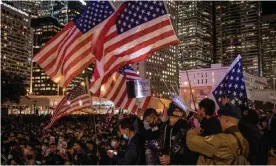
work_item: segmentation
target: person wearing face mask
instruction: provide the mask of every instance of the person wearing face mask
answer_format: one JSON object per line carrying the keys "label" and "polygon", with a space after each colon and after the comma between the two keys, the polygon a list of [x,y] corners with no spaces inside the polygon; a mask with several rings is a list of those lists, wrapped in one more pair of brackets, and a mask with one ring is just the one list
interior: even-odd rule
{"label": "person wearing face mask", "polygon": [[26,165],[37,165],[35,158],[36,154],[35,150],[31,149],[33,150],[28,151],[28,152],[26,156],[27,161]]}
{"label": "person wearing face mask", "polygon": [[127,139],[128,141],[127,147],[126,148],[125,155],[122,157],[118,155],[116,155],[112,152],[108,151],[107,153],[109,157],[115,161],[117,165],[145,165],[146,163],[145,155],[145,151],[143,142],[140,137],[134,130],[133,122],[128,118],[123,118],[125,119],[121,119],[118,124],[119,130],[124,139]]}
{"label": "person wearing face mask", "polygon": [[219,121],[217,117],[213,116],[215,111],[215,105],[214,101],[208,98],[206,98],[199,102],[199,108],[198,113],[196,113],[195,112],[194,117],[197,118],[200,123],[200,127],[202,130],[202,131],[201,135],[204,136],[216,134],[221,133],[221,126]]}
{"label": "person wearing face mask", "polygon": [[169,107],[168,112],[169,120],[162,125],[160,135],[160,147],[159,158],[160,164],[165,165],[171,164],[172,165],[184,165],[193,163],[190,156],[191,152],[187,147],[186,144],[186,133],[189,128],[189,125],[187,120],[185,119],[188,115],[186,107],[180,97],[176,96],[172,97],[172,102]]}

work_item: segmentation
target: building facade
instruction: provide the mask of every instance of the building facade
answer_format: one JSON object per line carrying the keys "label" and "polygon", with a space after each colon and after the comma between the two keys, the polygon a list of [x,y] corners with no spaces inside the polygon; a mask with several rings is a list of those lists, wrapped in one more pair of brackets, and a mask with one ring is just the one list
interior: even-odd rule
{"label": "building facade", "polygon": [[271,89],[276,89],[276,43],[276,14],[272,15],[262,16],[262,43],[263,63],[263,76],[267,78],[268,80],[269,85],[273,88]]}
{"label": "building facade", "polygon": [[[222,64],[213,64],[212,63],[211,68],[201,69],[196,69],[188,70],[188,75],[188,77],[185,71],[180,71],[181,80],[180,87],[180,95],[183,96],[186,101],[191,101],[192,96],[190,92],[192,90],[193,97],[196,103],[198,103],[203,99],[209,95],[212,91],[213,86],[214,86],[219,83],[224,76],[228,68],[228,66],[222,66]],[[256,100],[274,102],[273,99],[272,101],[273,96],[265,97],[261,98],[258,94],[259,93],[263,93],[274,92],[270,89],[268,89],[268,86],[267,79],[263,77],[260,77],[244,72],[244,77],[246,88],[247,93],[247,97],[251,100]],[[191,85],[191,90],[190,88],[188,78],[189,77],[189,78]],[[271,94],[276,94],[274,93],[268,93]]]}
{"label": "building facade", "polygon": [[20,10],[12,6],[5,3],[1,3],[1,70],[4,71],[14,73],[26,77],[27,81],[30,75],[30,71],[32,52],[32,31],[29,16],[27,13]]}
{"label": "building facade", "polygon": [[216,31],[216,55],[214,59],[215,63],[221,63],[225,65],[230,65],[237,55],[241,54],[243,61],[244,71],[255,75],[262,76],[261,37],[261,22],[260,18],[261,14],[261,7],[260,2],[254,1],[230,1],[228,2],[215,2],[215,11],[216,15],[215,19]]}
{"label": "building facade", "polygon": [[[32,26],[34,30],[33,41],[33,55],[34,55],[39,52],[39,51],[42,47],[44,45],[58,32],[62,29],[62,27],[55,18],[49,17],[42,17],[44,18],[40,18],[32,19]],[[62,89],[58,87],[40,67],[39,65],[34,62],[32,64],[32,72],[31,70],[32,76],[30,89],[30,93],[34,95],[56,95],[61,94],[63,93]]]}
{"label": "building facade", "polygon": [[204,68],[210,67],[212,59],[213,49],[213,24],[212,20],[213,14],[212,10],[213,6],[213,2],[197,1],[185,1],[187,2],[177,1],[177,33],[180,41],[178,54],[181,59],[180,64],[180,70],[184,70],[184,67],[186,67],[189,69]]}

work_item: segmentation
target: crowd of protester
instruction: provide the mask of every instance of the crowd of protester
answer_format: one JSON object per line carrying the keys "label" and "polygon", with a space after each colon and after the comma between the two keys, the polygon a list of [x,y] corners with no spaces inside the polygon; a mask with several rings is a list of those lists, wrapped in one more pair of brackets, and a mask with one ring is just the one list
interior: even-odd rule
{"label": "crowd of protester", "polygon": [[1,164],[10,165],[128,165],[155,165],[160,164],[165,165],[169,164],[173,165],[216,164],[249,164],[276,164],[276,121],[275,116],[272,111],[246,110],[242,110],[228,103],[226,99],[223,101],[224,106],[215,114],[215,106],[213,101],[209,99],[204,99],[199,104],[198,113],[189,112],[189,114],[178,105],[172,102],[165,114],[159,115],[155,109],[139,110],[136,115],[127,114],[113,115],[69,115],[62,118],[53,126],[49,129],[43,130],[50,120],[50,115],[10,115],[1,117]]}

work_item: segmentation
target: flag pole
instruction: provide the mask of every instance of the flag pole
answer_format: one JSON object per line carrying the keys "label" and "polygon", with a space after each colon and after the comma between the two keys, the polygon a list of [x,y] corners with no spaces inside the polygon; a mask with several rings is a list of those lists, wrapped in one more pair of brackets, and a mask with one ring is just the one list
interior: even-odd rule
{"label": "flag pole", "polygon": [[156,67],[155,65],[154,67],[155,69],[157,74],[163,82],[165,85],[168,91],[172,94],[173,94],[168,87],[164,80],[160,75],[158,72],[157,68]]}
{"label": "flag pole", "polygon": [[[85,84],[87,89],[87,93],[89,94],[90,99],[90,103],[92,111],[93,113],[93,99],[91,94],[89,90],[89,85],[88,87],[89,83],[88,78],[87,76],[85,79]],[[96,133],[96,125],[95,116],[93,115],[94,124],[95,130]]]}
{"label": "flag pole", "polygon": [[[185,73],[186,71],[187,78],[189,85],[190,92],[192,99],[195,111],[197,110],[196,107],[193,94],[192,91],[192,89],[189,77],[187,67],[184,62]],[[182,51],[183,61],[185,60],[184,51]]]}
{"label": "flag pole", "polygon": [[[89,84],[88,77],[86,77],[85,82],[85,83],[87,90],[88,95],[89,94],[91,105],[92,113],[93,111],[93,99],[90,91],[89,90],[89,85],[88,87]],[[97,131],[96,122],[94,113],[92,116],[93,116],[94,125],[95,131],[96,133]],[[98,145],[96,145],[97,147],[97,153],[99,150],[98,149]]]}

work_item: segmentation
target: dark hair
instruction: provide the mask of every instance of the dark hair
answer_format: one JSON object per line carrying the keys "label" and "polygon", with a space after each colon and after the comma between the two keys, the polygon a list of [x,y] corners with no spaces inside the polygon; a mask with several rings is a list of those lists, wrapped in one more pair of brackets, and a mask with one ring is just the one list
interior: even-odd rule
{"label": "dark hair", "polygon": [[50,146],[54,145],[57,146],[57,144],[55,143],[51,143]]}
{"label": "dark hair", "polygon": [[148,108],[144,113],[143,117],[144,119],[149,116],[153,114],[156,114],[157,116],[157,111],[156,110],[152,108]]}
{"label": "dark hair", "polygon": [[205,113],[210,116],[212,116],[214,114],[215,110],[215,105],[214,101],[208,98],[206,98],[202,100],[201,101],[199,104],[199,107],[202,108],[206,109],[205,110]]}
{"label": "dark hair", "polygon": [[122,129],[128,129],[132,131],[134,131],[133,121],[132,123],[131,119],[127,118],[123,118],[125,119],[121,119],[118,123],[118,126],[121,126]]}

